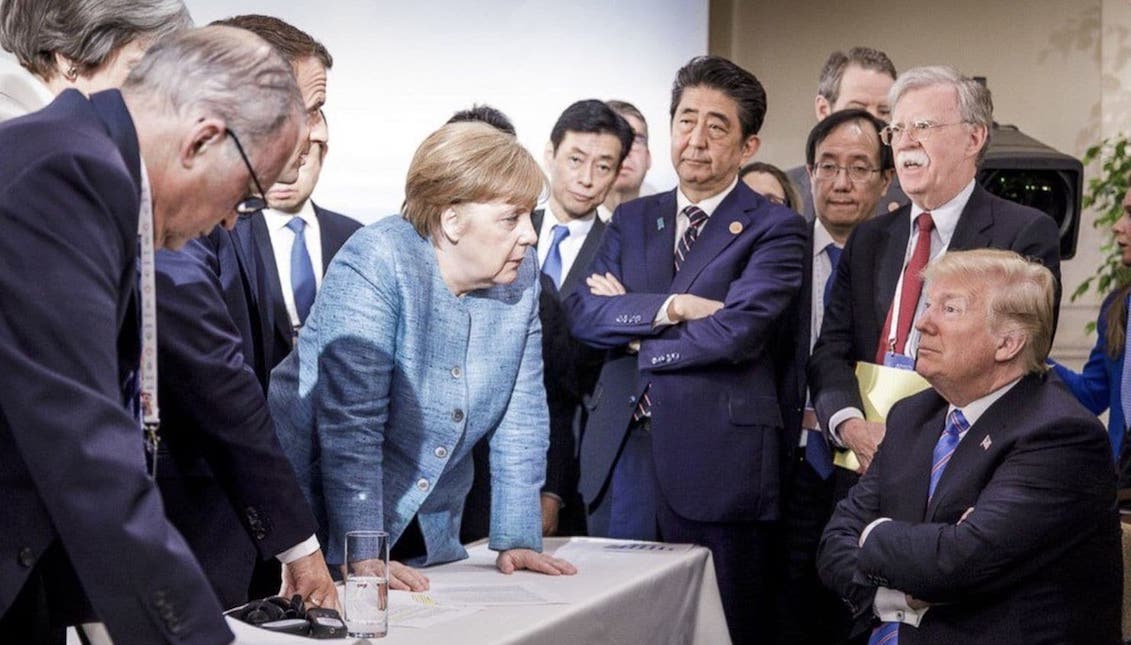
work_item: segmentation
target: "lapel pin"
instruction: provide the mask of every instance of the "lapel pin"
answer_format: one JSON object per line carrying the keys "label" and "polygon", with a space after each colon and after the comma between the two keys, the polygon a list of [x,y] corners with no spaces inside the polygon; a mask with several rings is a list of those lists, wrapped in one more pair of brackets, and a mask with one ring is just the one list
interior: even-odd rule
{"label": "lapel pin", "polygon": [[729,232],[735,235],[737,235],[741,233],[743,229],[743,225],[737,221],[732,221],[729,226]]}
{"label": "lapel pin", "polygon": [[663,230],[665,226],[663,217],[658,217],[656,221],[657,231],[659,231]]}
{"label": "lapel pin", "polygon": [[988,450],[992,444],[991,438],[987,435],[983,440],[980,445],[984,450]]}

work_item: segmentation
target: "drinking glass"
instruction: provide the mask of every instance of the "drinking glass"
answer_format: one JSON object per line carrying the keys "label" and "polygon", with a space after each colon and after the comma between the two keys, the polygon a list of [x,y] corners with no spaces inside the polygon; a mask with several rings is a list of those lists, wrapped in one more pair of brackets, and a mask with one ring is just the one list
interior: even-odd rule
{"label": "drinking glass", "polygon": [[345,536],[345,621],[349,638],[382,638],[388,633],[388,593],[389,535],[383,531],[350,531]]}

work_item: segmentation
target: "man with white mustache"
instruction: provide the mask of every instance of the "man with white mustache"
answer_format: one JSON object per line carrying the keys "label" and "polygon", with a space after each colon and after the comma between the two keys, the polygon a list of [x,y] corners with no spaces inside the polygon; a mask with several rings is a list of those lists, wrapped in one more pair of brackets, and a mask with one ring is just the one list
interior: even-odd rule
{"label": "man with white mustache", "polygon": [[[989,89],[949,66],[918,67],[904,72],[891,89],[892,123],[880,133],[884,143],[892,147],[899,183],[912,202],[893,212],[859,224],[847,242],[831,292],[820,335],[808,365],[809,382],[818,418],[833,445],[855,451],[860,463],[859,473],[866,471],[885,432],[884,424],[865,421],[854,367],[859,360],[913,369],[920,334],[911,325],[925,307],[919,272],[926,262],[950,250],[989,248],[1008,249],[1041,261],[1057,277],[1057,311],[1060,297],[1059,238],[1056,223],[1042,212],[995,197],[975,182],[975,175],[989,143],[993,107]],[[838,500],[857,479],[857,473],[837,468]]]}

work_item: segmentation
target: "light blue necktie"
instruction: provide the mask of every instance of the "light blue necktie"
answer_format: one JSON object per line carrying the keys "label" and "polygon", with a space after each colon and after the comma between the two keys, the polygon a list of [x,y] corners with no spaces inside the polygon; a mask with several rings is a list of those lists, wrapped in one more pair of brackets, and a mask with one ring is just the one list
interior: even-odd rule
{"label": "light blue necktie", "polygon": [[560,289],[562,278],[562,259],[560,249],[561,242],[571,233],[567,226],[556,224],[551,228],[552,239],[550,247],[544,264],[542,270],[553,282],[555,286]]}
{"label": "light blue necktie", "polygon": [[304,323],[315,299],[316,289],[316,283],[311,260],[306,247],[304,235],[305,221],[301,218],[296,216],[289,221],[286,226],[294,232],[295,237],[291,252],[291,284],[300,326]]}
{"label": "light blue necktie", "polygon": [[[1131,340],[1131,336],[1125,335],[1124,343],[1123,362],[1120,386],[1120,401],[1123,414],[1123,424],[1126,429],[1131,422],[1131,356],[1128,351],[1131,350],[1128,341]],[[1131,310],[1131,299],[1129,299],[1128,310]],[[1131,327],[1126,331],[1131,332]]]}

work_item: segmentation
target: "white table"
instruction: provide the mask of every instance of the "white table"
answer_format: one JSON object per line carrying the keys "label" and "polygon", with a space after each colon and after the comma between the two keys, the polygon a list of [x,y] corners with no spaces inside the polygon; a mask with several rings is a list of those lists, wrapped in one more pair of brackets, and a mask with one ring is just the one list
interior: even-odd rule
{"label": "white table", "polygon": [[[446,584],[507,585],[518,583],[563,603],[525,606],[491,606],[447,622],[423,628],[409,628],[392,623],[383,644],[441,645],[486,643],[567,645],[656,643],[716,645],[730,643],[710,552],[702,547],[688,547],[680,551],[654,551],[623,548],[632,543],[594,538],[572,538],[575,542],[563,550],[575,554],[573,561],[580,571],[577,575],[556,577],[524,572],[504,577],[494,567],[495,554],[481,544],[471,546],[467,560],[424,570],[439,595]],[[250,645],[313,643],[310,639],[270,633],[229,619],[238,642]],[[544,545],[546,552],[556,552],[569,542],[571,538],[549,538]],[[394,604],[408,598],[407,592],[390,592],[407,595],[390,600]]]}

